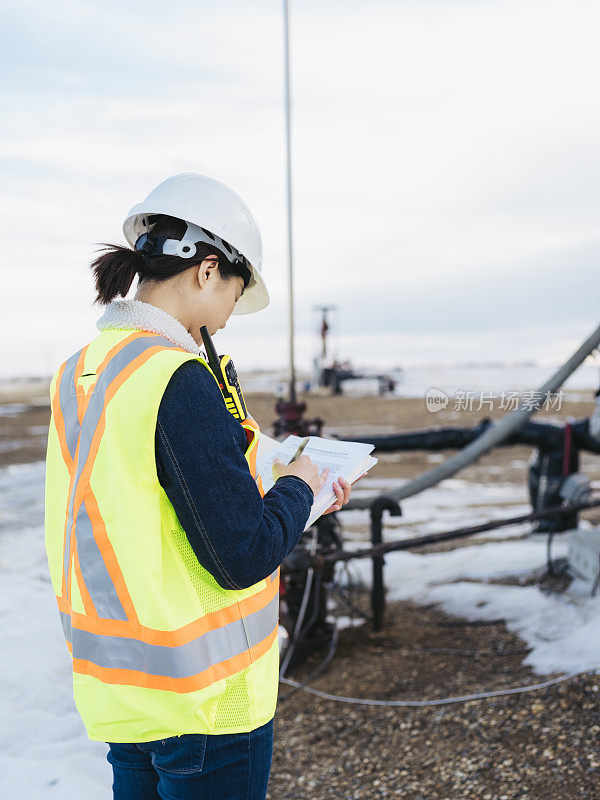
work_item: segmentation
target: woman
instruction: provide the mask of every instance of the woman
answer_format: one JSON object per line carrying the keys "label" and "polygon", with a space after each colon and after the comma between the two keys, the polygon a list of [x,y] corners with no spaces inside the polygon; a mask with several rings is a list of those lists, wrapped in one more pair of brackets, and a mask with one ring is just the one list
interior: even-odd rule
{"label": "woman", "polygon": [[[278,463],[276,485],[265,495],[255,470],[259,430],[254,419],[237,420],[230,413],[204,355],[200,327],[206,325],[211,335],[225,326],[231,313],[252,313],[270,302],[261,274],[262,247],[259,229],[245,203],[228,187],[203,175],[183,174],[164,181],[127,215],[123,229],[130,246],[107,245],[93,263],[98,302],[108,306],[97,324],[100,334],[61,365],[51,384],[52,414],[48,443],[46,482],[46,549],[63,628],[72,657],[75,702],[91,739],[108,742],[115,798],[253,800],[265,797],[272,755],[272,725],[278,685],[278,647],[277,634],[279,565],[300,539],[313,501],[327,477],[305,455],[289,466]],[[334,486],[337,500],[327,513],[349,502],[351,487],[342,480]],[[128,293],[136,274],[140,278],[134,300],[114,300]]]}

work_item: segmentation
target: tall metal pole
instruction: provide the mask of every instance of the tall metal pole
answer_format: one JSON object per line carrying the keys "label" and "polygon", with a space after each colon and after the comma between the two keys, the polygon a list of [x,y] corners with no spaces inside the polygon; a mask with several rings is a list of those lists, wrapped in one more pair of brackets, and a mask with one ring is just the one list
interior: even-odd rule
{"label": "tall metal pole", "polygon": [[289,373],[289,398],[292,403],[296,403],[296,386],[294,351],[294,305],[293,282],[293,246],[292,223],[292,185],[291,162],[291,126],[290,103],[290,76],[289,53],[289,5],[288,0],[283,0],[284,24],[284,48],[285,90],[286,143],[286,170],[288,246],[289,294],[289,356],[290,360]]}

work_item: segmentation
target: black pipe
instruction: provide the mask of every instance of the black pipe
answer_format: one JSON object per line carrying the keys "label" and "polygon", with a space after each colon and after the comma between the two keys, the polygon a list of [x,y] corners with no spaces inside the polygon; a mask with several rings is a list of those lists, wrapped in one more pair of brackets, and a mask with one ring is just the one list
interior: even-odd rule
{"label": "black pipe", "polygon": [[[477,439],[494,423],[486,417],[472,428],[443,428],[419,430],[388,435],[370,436],[334,437],[340,441],[358,441],[374,445],[376,451],[405,451],[419,450],[436,451],[448,449],[461,449]],[[522,444],[530,445],[545,451],[563,450],[564,426],[546,422],[528,421],[497,446],[502,447]],[[600,454],[600,441],[589,435],[589,418],[584,418],[572,424],[572,446],[577,449],[581,449]]]}
{"label": "black pipe", "polygon": [[[385,589],[383,579],[383,569],[384,561],[383,556],[374,556],[373,561],[373,576],[371,596],[371,600],[373,619],[373,630],[378,631],[383,630],[383,619],[385,608]],[[382,520],[383,512],[387,510],[393,516],[400,516],[402,512],[400,506],[394,499],[383,496],[379,496],[371,506],[371,542],[374,547],[382,543]]]}
{"label": "black pipe", "polygon": [[551,516],[560,516],[578,511],[600,506],[600,499],[587,503],[554,507],[502,520],[496,520],[471,526],[390,543],[383,543],[371,548],[350,552],[340,551],[317,556],[310,562],[317,567],[322,567],[326,564],[358,558],[381,556],[389,552],[409,549],[430,544],[469,536],[477,533],[495,529],[506,525],[523,523]]}

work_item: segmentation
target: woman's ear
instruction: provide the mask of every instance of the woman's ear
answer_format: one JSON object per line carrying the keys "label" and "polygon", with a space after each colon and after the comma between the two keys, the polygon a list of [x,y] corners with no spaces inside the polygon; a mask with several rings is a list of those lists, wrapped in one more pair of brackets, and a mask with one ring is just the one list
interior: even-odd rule
{"label": "woman's ear", "polygon": [[197,268],[197,277],[199,286],[203,288],[211,277],[212,276],[218,273],[218,256],[207,256]]}

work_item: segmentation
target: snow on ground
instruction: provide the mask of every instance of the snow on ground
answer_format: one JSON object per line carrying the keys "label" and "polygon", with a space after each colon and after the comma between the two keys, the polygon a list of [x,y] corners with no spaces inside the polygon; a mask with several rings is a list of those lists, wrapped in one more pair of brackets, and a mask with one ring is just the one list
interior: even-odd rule
{"label": "snow on ground", "polygon": [[[438,605],[448,613],[471,620],[504,619],[510,630],[518,633],[532,650],[523,662],[540,674],[600,667],[600,594],[592,599],[590,583],[575,580],[563,594],[546,594],[536,586],[504,585],[501,581],[508,578],[524,581],[534,573],[542,571],[546,562],[546,535],[534,535],[523,538],[528,529],[527,525],[515,525],[478,535],[485,543],[474,545],[463,545],[450,552],[427,554],[397,552],[388,554],[385,559],[384,578],[389,600],[410,600]],[[527,513],[529,509],[526,488],[508,484],[473,484],[453,477],[426,491],[402,501],[402,517],[384,516],[384,541],[392,541]],[[342,521],[352,525],[360,523],[368,527],[369,511],[342,511]],[[382,480],[364,478],[360,485],[374,494],[384,493],[392,483]],[[353,568],[369,586],[371,576],[371,561],[353,561]],[[553,559],[567,555],[566,535],[555,537],[552,551]],[[364,541],[349,543],[349,550],[365,547]],[[589,527],[589,523],[582,521],[581,528]]]}
{"label": "snow on ground", "polygon": [[[106,745],[89,741],[73,704],[70,664],[47,571],[43,537],[43,463],[14,466],[0,470],[0,637],[3,644],[0,657],[3,691],[0,700],[0,797],[20,799],[100,800],[110,796],[111,770],[105,759]],[[507,585],[497,582],[506,578],[525,579],[545,564],[545,536],[522,537],[524,526],[490,533],[482,544],[462,546],[450,552],[425,555],[405,552],[386,556],[385,578],[392,600],[409,599],[417,602],[438,604],[448,612],[471,619],[502,619],[533,648],[525,660],[539,674],[600,666],[600,598],[589,597],[590,586],[576,581],[564,595],[543,594],[536,586]],[[527,511],[526,489],[507,484],[477,485],[454,478],[402,503],[404,517],[393,521],[386,515],[385,539],[401,538]],[[341,514],[350,529],[368,524],[368,512],[350,511]],[[387,487],[380,481],[364,479],[361,491],[378,492]],[[369,583],[370,562],[356,562],[352,567]],[[554,556],[565,555],[566,542],[557,537]],[[349,546],[361,546],[355,537]]]}
{"label": "snow on ground", "polygon": [[0,636],[3,645],[0,652],[0,673],[2,677],[2,692],[0,696],[0,797],[16,800],[58,799],[63,800],[105,800],[110,796],[111,770],[105,759],[106,745],[89,741],[73,703],[70,660],[60,625],[54,594],[49,579],[45,554],[41,504],[43,497],[43,463],[11,467],[0,471]]}

